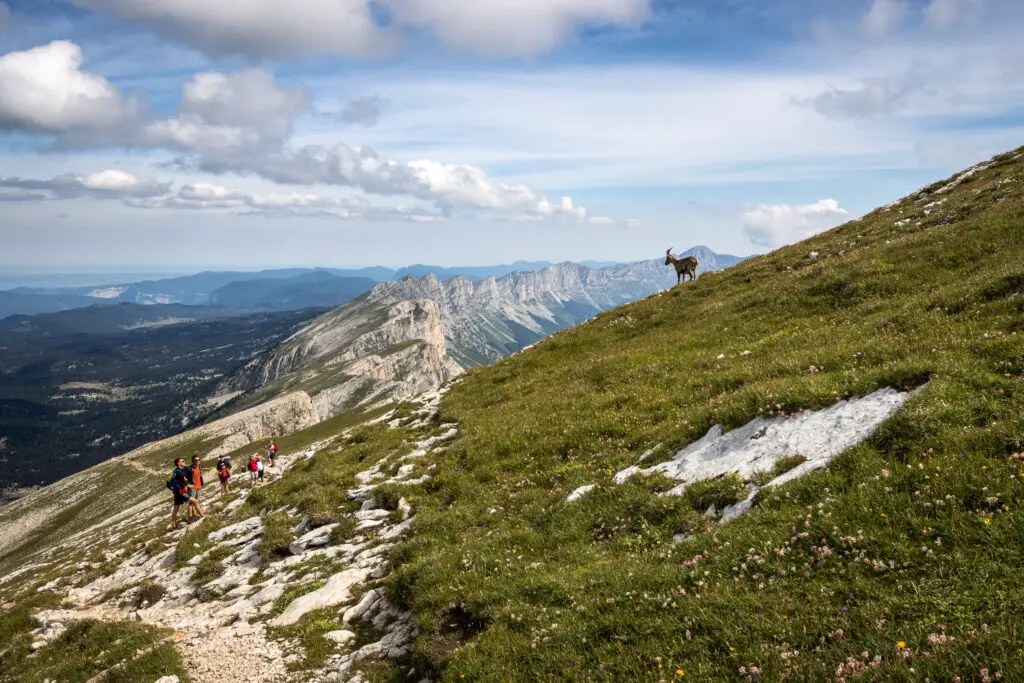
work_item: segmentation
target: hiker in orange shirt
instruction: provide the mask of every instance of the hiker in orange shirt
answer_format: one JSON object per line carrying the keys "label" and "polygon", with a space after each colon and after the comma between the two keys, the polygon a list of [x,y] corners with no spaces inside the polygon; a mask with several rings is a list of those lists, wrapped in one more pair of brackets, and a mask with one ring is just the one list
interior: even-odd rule
{"label": "hiker in orange shirt", "polygon": [[190,478],[189,489],[192,497],[195,502],[195,507],[200,518],[204,517],[199,500],[200,498],[200,491],[203,487],[203,479],[200,456],[194,456],[192,460],[192,465],[188,473]]}

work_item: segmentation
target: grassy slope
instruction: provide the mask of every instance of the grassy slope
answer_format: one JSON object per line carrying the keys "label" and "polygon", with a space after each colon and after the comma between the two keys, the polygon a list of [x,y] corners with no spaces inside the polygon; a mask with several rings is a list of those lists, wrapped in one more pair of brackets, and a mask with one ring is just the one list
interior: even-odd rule
{"label": "grassy slope", "polygon": [[[976,679],[984,666],[1010,680],[1023,679],[1024,595],[1018,569],[1024,561],[1024,525],[1017,518],[1024,482],[1011,454],[1023,450],[1024,326],[1024,160],[1019,149],[942,195],[911,199],[809,240],[598,317],[594,322],[554,336],[532,351],[471,373],[442,403],[442,420],[460,422],[461,436],[441,462],[437,479],[410,499],[417,508],[416,535],[401,552],[391,592],[419,613],[423,630],[417,653],[421,666],[435,666],[445,680],[593,680],[670,680],[680,671],[697,680],[741,679],[756,666],[765,680],[832,680],[845,659],[882,656],[873,674],[884,680]],[[657,442],[677,447],[697,439],[715,422],[733,428],[757,416],[823,406],[885,386],[916,387],[930,378],[926,388],[869,443],[839,457],[830,468],[783,487],[746,517],[673,547],[672,535],[710,526],[682,500],[655,496],[655,481],[612,485],[611,476]],[[561,501],[576,486],[597,482],[601,489],[569,507]],[[461,604],[457,627],[446,626],[455,604]],[[926,213],[925,205],[944,197],[948,201]]]}

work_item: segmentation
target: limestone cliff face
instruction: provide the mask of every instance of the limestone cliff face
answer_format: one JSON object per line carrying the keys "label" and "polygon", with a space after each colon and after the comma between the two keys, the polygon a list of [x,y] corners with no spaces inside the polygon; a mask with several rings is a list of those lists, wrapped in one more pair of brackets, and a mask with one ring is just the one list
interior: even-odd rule
{"label": "limestone cliff face", "polygon": [[[555,331],[575,325],[600,312],[646,297],[676,284],[675,272],[662,258],[595,269],[572,263],[564,263],[531,272],[516,273],[500,278],[490,277],[476,282],[459,276],[441,283],[433,274],[418,280],[410,276],[398,281],[377,284],[367,295],[367,299],[381,302],[413,299],[434,301],[439,309],[449,354],[465,367],[493,362]],[[698,247],[678,255],[696,255],[700,264],[698,272],[717,269],[736,262],[735,257],[720,257],[706,248]]]}
{"label": "limestone cliff face", "polygon": [[308,393],[321,420],[354,407],[390,398],[400,399],[434,389],[460,372],[461,368],[449,358],[439,307],[431,300],[380,301],[363,298],[349,303],[318,318],[284,342],[273,352],[252,362],[223,385],[220,390],[249,391],[241,405],[251,405],[282,393],[301,391]]}
{"label": "limestone cliff face", "polygon": [[300,391],[286,394],[251,408],[240,411],[172,437],[147,444],[118,458],[131,460],[145,455],[195,441],[212,441],[222,439],[214,449],[204,454],[212,457],[232,451],[247,444],[274,436],[282,436],[316,424],[320,418],[309,395]]}

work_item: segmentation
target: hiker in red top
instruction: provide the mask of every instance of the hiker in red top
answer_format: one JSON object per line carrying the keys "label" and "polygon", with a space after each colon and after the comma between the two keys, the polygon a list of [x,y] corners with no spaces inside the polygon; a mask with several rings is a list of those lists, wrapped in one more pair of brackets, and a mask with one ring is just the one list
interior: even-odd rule
{"label": "hiker in red top", "polygon": [[251,485],[255,485],[258,477],[262,472],[260,467],[261,463],[258,454],[252,454],[248,462],[247,467],[249,472]]}
{"label": "hiker in red top", "polygon": [[268,466],[273,467],[275,458],[278,451],[278,447],[275,441],[272,439],[268,447],[267,456]]}
{"label": "hiker in red top", "polygon": [[199,500],[200,498],[200,491],[203,487],[204,482],[202,473],[200,456],[193,456],[192,465],[189,471],[190,477],[190,483],[189,487],[192,498],[195,502],[195,508],[200,518],[204,517]]}
{"label": "hiker in red top", "polygon": [[221,492],[225,494],[229,492],[229,486],[231,475],[230,464],[222,455],[218,457],[217,470],[221,488]]}

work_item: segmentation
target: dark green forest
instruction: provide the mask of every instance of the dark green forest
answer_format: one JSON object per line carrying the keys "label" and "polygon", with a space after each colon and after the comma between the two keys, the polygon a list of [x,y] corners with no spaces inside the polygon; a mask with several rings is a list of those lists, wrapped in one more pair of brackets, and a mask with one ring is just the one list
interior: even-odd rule
{"label": "dark green forest", "polygon": [[[308,310],[203,320],[101,333],[69,333],[56,324],[13,324],[11,319],[0,323],[0,489],[47,484],[154,440],[173,435],[204,416],[203,403],[221,377],[283,340],[321,310]],[[90,329],[109,330],[109,325],[99,323]],[[79,317],[90,309],[74,311]]]}

